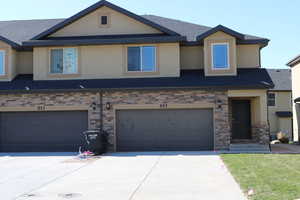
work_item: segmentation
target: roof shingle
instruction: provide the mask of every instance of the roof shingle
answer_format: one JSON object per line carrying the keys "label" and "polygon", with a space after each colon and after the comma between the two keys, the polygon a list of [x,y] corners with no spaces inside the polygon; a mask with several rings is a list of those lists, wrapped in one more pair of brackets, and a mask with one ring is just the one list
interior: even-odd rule
{"label": "roof shingle", "polygon": [[[20,45],[24,42],[29,40],[40,33],[52,27],[65,20],[66,19],[42,19],[38,20],[26,20],[4,21],[0,21],[0,35]],[[141,15],[145,18],[182,35],[187,37],[187,41],[192,42],[196,41],[197,36],[202,34],[212,29],[211,27],[200,25],[195,24],[178,20],[152,15]],[[251,40],[266,39],[258,37],[249,35],[245,35],[245,39],[251,41]]]}
{"label": "roof shingle", "polygon": [[90,90],[101,89],[105,90],[122,89],[181,89],[193,88],[216,89],[216,88],[223,89],[268,89],[273,87],[273,83],[265,69],[254,68],[252,69],[238,69],[238,76],[228,76],[206,77],[204,74],[204,70],[192,70],[182,71],[180,77],[156,78],[138,78],[116,79],[103,79],[81,80],[55,80],[35,81],[32,79],[32,75],[21,75],[11,82],[0,82],[0,92],[14,92],[21,91],[19,92],[49,91],[72,90]]}
{"label": "roof shingle", "polygon": [[272,90],[286,91],[290,91],[292,90],[291,75],[291,70],[289,69],[267,69],[268,72],[275,86]]}

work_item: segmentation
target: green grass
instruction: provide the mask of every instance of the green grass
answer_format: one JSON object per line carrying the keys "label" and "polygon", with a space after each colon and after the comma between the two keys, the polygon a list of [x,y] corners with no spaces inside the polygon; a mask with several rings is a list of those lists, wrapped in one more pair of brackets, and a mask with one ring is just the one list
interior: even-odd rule
{"label": "green grass", "polygon": [[256,155],[248,154],[243,154],[237,155],[227,154],[221,156],[223,160],[245,193],[252,188],[254,191],[254,195],[249,198],[252,200],[293,200],[300,199],[300,155],[266,155],[260,154]]}

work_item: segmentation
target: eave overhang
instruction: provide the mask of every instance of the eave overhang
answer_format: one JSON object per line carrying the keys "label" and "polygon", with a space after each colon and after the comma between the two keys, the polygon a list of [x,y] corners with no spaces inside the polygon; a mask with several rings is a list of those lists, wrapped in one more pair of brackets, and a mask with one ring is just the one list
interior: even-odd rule
{"label": "eave overhang", "polygon": [[109,39],[70,39],[60,40],[62,39],[56,40],[57,39],[49,40],[32,40],[25,42],[23,42],[23,46],[28,47],[37,47],[58,46],[66,46],[87,45],[103,45],[124,44],[132,44],[153,43],[164,43],[181,42],[186,40],[186,37],[182,36],[163,36],[159,37],[153,37],[131,38]]}

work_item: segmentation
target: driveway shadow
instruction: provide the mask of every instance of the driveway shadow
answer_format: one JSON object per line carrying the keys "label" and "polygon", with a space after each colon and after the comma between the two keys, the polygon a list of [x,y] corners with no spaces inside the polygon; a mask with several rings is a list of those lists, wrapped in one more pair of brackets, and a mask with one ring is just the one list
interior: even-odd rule
{"label": "driveway shadow", "polygon": [[104,154],[104,156],[115,157],[131,157],[148,156],[198,156],[215,155],[219,155],[219,153],[218,152],[208,151],[173,151],[169,152],[169,151],[167,152],[126,152],[112,153],[108,153]]}
{"label": "driveway shadow", "polygon": [[58,157],[75,156],[79,154],[76,152],[35,152],[31,153],[31,152],[29,153],[0,153],[0,158],[3,157]]}

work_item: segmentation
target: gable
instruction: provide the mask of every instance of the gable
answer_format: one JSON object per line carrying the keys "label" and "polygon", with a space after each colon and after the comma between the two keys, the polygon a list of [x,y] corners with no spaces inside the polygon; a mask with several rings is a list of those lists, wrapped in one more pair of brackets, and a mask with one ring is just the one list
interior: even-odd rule
{"label": "gable", "polygon": [[232,39],[230,40],[235,40],[235,37],[232,36],[228,34],[221,31],[219,31],[217,32],[212,34],[205,38],[204,40],[228,40]]}
{"label": "gable", "polygon": [[[72,23],[59,30],[51,35],[49,37],[57,37],[80,36],[85,36],[106,35],[132,34],[162,34],[162,32],[154,28],[140,22],[132,18],[105,6],[94,11]],[[107,27],[101,27],[99,18],[103,15],[107,15],[109,19],[109,23]]]}
{"label": "gable", "polygon": [[200,41],[206,38],[216,34],[220,34],[220,32],[224,33],[225,34],[233,37],[240,40],[244,40],[245,39],[245,35],[244,35],[233,30],[221,25],[220,25],[216,26],[216,27],[209,30],[202,34],[197,37],[197,40]]}
{"label": "gable", "polygon": [[7,38],[0,36],[0,45],[2,46],[6,46],[11,47],[16,49],[21,47],[20,46],[14,42],[10,40],[7,39]]}
{"label": "gable", "polygon": [[7,43],[1,40],[0,41],[0,49],[1,47],[6,48],[10,48],[11,46]]}

